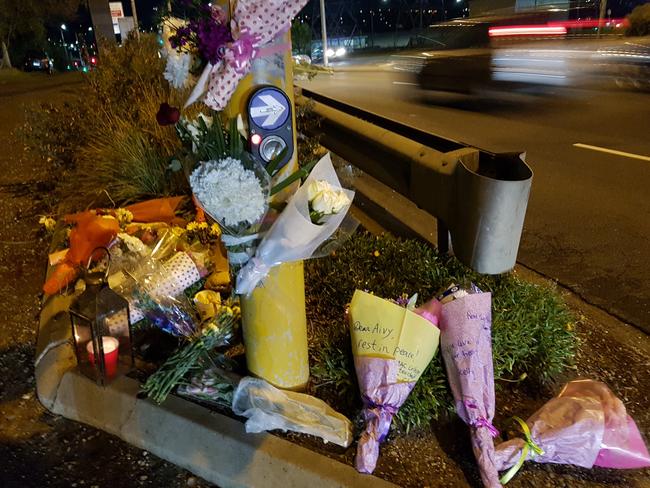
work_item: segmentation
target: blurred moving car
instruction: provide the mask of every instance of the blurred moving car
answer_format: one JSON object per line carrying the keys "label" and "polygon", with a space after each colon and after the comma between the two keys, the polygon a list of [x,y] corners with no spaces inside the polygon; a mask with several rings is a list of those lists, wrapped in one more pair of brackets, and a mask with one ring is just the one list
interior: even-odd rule
{"label": "blurred moving car", "polygon": [[535,92],[539,94],[560,86],[570,86],[575,83],[575,73],[572,69],[571,62],[549,50],[539,50],[524,48],[501,48],[496,49],[462,50],[434,53],[430,53],[418,75],[419,84],[422,89],[474,95],[492,91],[502,92],[509,91]]}
{"label": "blurred moving car", "polygon": [[[347,53],[347,49],[342,46],[337,47],[331,47],[327,49],[327,55],[329,61],[345,57]],[[312,54],[311,59],[314,62],[323,62],[323,54],[322,47],[317,47],[312,50]]]}
{"label": "blurred moving car", "polygon": [[[522,17],[464,19],[445,23],[436,26],[436,48],[420,53],[421,66],[417,76],[420,87],[429,90],[473,95],[499,92],[535,94],[558,93],[556,87],[590,88],[606,86],[637,90],[650,90],[650,38],[639,38],[633,42],[614,37],[602,39],[594,44],[593,25],[602,22],[603,29],[621,29],[625,19],[602,21],[594,20],[556,20],[538,16],[545,13],[541,11],[536,18]],[[592,31],[591,37],[567,38],[569,32],[583,32],[587,27]]]}
{"label": "blurred moving car", "polygon": [[618,87],[629,90],[650,91],[650,38],[645,37],[614,46],[607,46],[598,49],[594,55],[595,65],[600,67],[601,76],[610,77]]}
{"label": "blurred moving car", "polygon": [[44,57],[30,57],[25,61],[24,66],[24,70],[28,72],[34,72],[38,71],[41,72],[52,73],[53,69],[53,61],[46,56]]}

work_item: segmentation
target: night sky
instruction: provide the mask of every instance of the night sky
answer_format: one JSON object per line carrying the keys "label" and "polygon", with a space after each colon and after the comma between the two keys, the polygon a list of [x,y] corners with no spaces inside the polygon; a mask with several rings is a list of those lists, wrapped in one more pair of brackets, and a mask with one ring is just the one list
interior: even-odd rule
{"label": "night sky", "polygon": [[[326,5],[328,17],[341,14],[343,23],[347,25],[357,23],[359,30],[363,33],[369,30],[370,10],[374,12],[374,27],[377,32],[395,29],[395,18],[400,5],[405,11],[407,5],[414,9],[418,9],[421,3],[425,10],[425,23],[431,23],[442,20],[441,9],[443,2],[447,12],[446,19],[463,16],[465,7],[471,8],[471,0],[359,0],[347,1],[327,0]],[[159,9],[164,6],[167,0],[135,0],[141,29],[147,31],[155,27],[155,22],[159,15]],[[608,0],[608,6],[612,11],[612,17],[623,17],[632,10],[635,6],[643,4],[647,0]],[[72,30],[80,32],[86,31],[91,24],[89,13],[83,5],[79,11],[76,21],[67,23]],[[319,0],[310,0],[301,12],[298,17],[311,24],[312,16],[318,8]],[[403,11],[400,23],[400,28],[407,29],[411,28],[411,19],[417,24],[418,14],[414,12],[410,20],[408,14]],[[131,16],[131,0],[121,0],[126,15]],[[379,12],[382,12],[382,21],[379,20]],[[342,4],[347,7],[341,9]]]}

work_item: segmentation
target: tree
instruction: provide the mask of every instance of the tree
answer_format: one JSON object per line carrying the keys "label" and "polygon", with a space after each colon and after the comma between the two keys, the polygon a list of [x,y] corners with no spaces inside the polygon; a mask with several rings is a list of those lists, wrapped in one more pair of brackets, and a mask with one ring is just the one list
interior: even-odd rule
{"label": "tree", "polygon": [[643,36],[650,35],[650,3],[646,3],[646,4],[638,6],[627,16],[627,18],[629,25],[626,31],[626,35],[631,36]]}
{"label": "tree", "polygon": [[0,68],[8,68],[12,67],[10,56],[13,41],[19,38],[28,39],[44,39],[47,25],[55,25],[59,22],[71,19],[79,8],[80,0],[0,0],[0,42],[3,58]]}
{"label": "tree", "polygon": [[295,20],[294,21],[291,28],[291,34],[293,49],[296,53],[311,55],[311,51],[312,31],[308,24]]}

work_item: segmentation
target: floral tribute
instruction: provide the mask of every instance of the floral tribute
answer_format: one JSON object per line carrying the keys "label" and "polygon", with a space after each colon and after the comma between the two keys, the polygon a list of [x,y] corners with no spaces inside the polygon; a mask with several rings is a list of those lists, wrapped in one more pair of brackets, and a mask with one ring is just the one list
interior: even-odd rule
{"label": "floral tribute", "polygon": [[416,309],[417,294],[411,299],[386,300],[360,290],[355,290],[349,309],[349,317],[354,363],[364,407],[362,411],[365,427],[358,444],[355,462],[357,470],[363,473],[373,473],[379,456],[379,446],[388,435],[392,420],[409,395],[421,375],[433,358],[437,350],[439,339],[438,321],[439,305],[435,299]]}
{"label": "floral tribute", "polygon": [[[235,406],[248,418],[247,429],[252,432],[278,428],[307,432],[347,447],[352,440],[352,422],[307,395],[283,393],[261,379],[243,380],[232,372],[239,367],[229,355],[238,346],[242,309],[254,291],[264,287],[271,269],[281,264],[322,256],[333,249],[355,194],[341,184],[329,154],[312,161],[302,161],[292,175],[279,170],[282,154],[264,165],[245,147],[249,137],[240,116],[228,119],[220,112],[255,59],[285,51],[278,40],[306,0],[239,0],[228,17],[221,8],[196,0],[182,2],[188,20],[166,19],[163,54],[167,60],[164,77],[174,89],[192,91],[183,110],[161,102],[156,122],[176,131],[182,147],[170,157],[169,171],[186,177],[190,194],[144,201],[117,208],[100,208],[66,216],[58,225],[51,217],[41,216],[41,224],[65,245],[49,256],[53,269],[42,289],[48,294],[81,289],[83,268],[106,271],[109,285],[129,302],[129,316],[137,335],[138,355],[158,368],[145,380],[142,391],[155,402],[162,402],[174,391],[220,405]],[[373,473],[393,419],[440,348],[458,415],[469,427],[474,452],[485,487],[497,487],[511,479],[527,460],[620,468],[648,466],[650,459],[640,434],[622,404],[604,384],[587,380],[569,383],[560,394],[525,421],[517,419],[525,437],[493,445],[499,432],[493,424],[495,404],[491,327],[491,296],[472,285],[466,289],[455,286],[416,309],[417,297],[386,300],[359,289],[353,294],[348,313],[351,345],[362,404],[363,429],[357,447],[355,466],[362,473]],[[99,247],[109,249],[110,259],[95,252]],[[187,107],[200,100],[208,107]],[[508,470],[500,480],[498,472]]]}
{"label": "floral tribute", "polygon": [[[341,187],[328,157],[319,166],[317,160],[304,162],[292,175],[279,177],[278,159],[263,165],[245,147],[248,136],[239,117],[227,121],[219,111],[226,105],[239,80],[247,73],[254,58],[286,51],[287,45],[269,46],[289,28],[292,17],[306,1],[239,1],[228,19],[221,7],[196,0],[184,0],[181,6],[188,19],[166,19],[162,54],[167,60],[164,77],[174,89],[185,90],[195,85],[189,102],[200,100],[209,106],[202,111],[179,109],[163,101],[156,116],[158,124],[175,128],[182,148],[170,158],[170,172],[184,172],[193,197],[178,196],[135,203],[127,207],[91,210],[63,218],[65,248],[52,254],[50,261],[54,268],[43,288],[47,295],[70,289],[85,269],[106,270],[110,286],[129,300],[130,320],[139,331],[159,330],[177,345],[145,383],[142,391],[159,403],[188,377],[214,367],[223,359],[222,351],[236,338],[241,318],[239,306],[240,283],[248,293],[260,284],[270,269],[279,263],[309,258],[337,229],[349,209],[354,193]],[[110,262],[94,254],[97,247],[109,248]],[[44,217],[42,225],[51,231],[56,224],[53,219]],[[197,81],[191,74],[203,72]]]}
{"label": "floral tribute", "polygon": [[279,35],[290,29],[292,19],[306,4],[308,0],[237,0],[230,19],[218,5],[206,4],[196,0],[185,0],[183,4],[189,18],[186,22],[168,20],[167,60],[166,77],[175,88],[187,86],[191,66],[199,66],[201,73],[186,104],[189,105],[201,99],[213,110],[223,110],[240,81],[249,71],[254,59],[283,51],[287,47],[274,42]]}

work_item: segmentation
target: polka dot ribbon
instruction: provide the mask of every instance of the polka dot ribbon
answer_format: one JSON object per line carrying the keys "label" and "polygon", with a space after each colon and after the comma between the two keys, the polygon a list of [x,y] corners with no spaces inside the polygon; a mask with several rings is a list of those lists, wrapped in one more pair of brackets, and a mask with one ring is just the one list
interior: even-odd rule
{"label": "polka dot ribbon", "polygon": [[514,415],[513,420],[519,424],[525,437],[525,444],[522,450],[520,457],[515,465],[508,470],[505,475],[502,476],[499,481],[504,485],[510,481],[523,465],[528,457],[529,453],[531,453],[531,459],[538,455],[544,455],[544,451],[533,441],[531,432],[525,421]]}
{"label": "polka dot ribbon", "polygon": [[223,61],[210,68],[207,92],[204,100],[207,105],[215,110],[220,110],[224,109],[240,81],[250,70],[252,60],[259,55],[262,47],[272,41],[281,33],[289,29],[293,18],[306,4],[308,0],[239,0],[232,14],[231,24],[234,42],[228,46]]}

